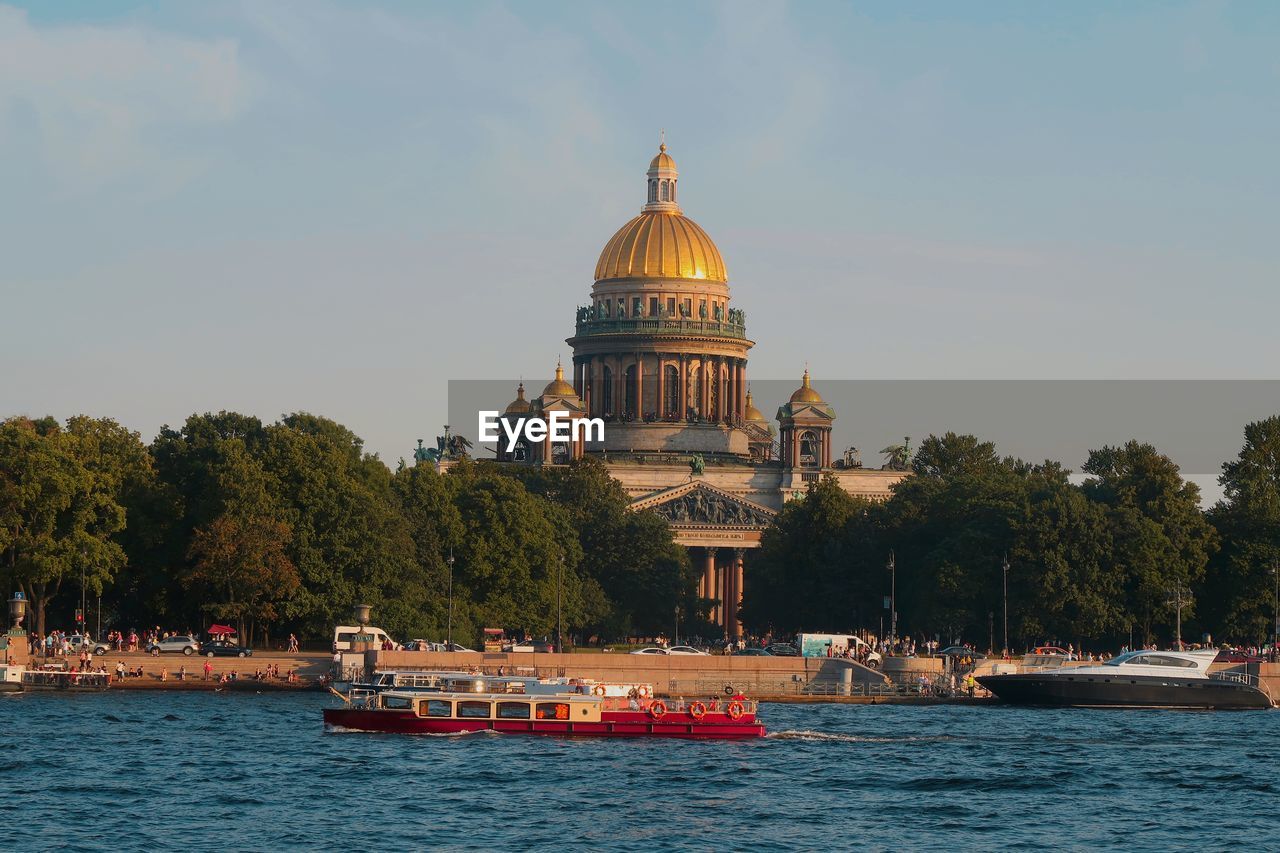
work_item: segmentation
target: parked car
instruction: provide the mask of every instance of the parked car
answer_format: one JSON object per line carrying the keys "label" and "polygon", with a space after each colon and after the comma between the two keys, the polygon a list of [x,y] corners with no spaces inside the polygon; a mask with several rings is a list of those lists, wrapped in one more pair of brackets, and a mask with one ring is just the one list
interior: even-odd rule
{"label": "parked car", "polygon": [[189,656],[201,650],[199,642],[189,635],[175,635],[148,644],[144,650],[157,657],[161,652],[178,652]]}
{"label": "parked car", "polygon": [[101,655],[112,651],[112,647],[110,643],[103,641],[94,641],[90,638],[86,636],[78,634],[72,634],[67,639],[69,654],[78,655],[82,648],[88,648],[96,655]]}
{"label": "parked car", "polygon": [[707,655],[708,653],[693,647],[685,645],[670,646],[667,650],[668,655]]}
{"label": "parked car", "polygon": [[795,646],[785,643],[775,643],[765,648],[771,655],[775,656],[796,657],[800,656],[800,651]]}
{"label": "parked car", "polygon": [[636,655],[666,655],[669,653],[667,649],[659,647],[648,647],[640,649],[634,650],[629,654]]}
{"label": "parked car", "polygon": [[200,653],[211,658],[217,656],[228,656],[241,658],[252,656],[253,650],[225,640],[220,639],[208,641],[200,645]]}
{"label": "parked car", "polygon": [[969,647],[958,645],[954,645],[944,648],[938,652],[938,656],[969,657],[976,660],[986,658],[985,654]]}
{"label": "parked car", "polygon": [[538,641],[513,643],[508,650],[512,652],[524,652],[549,653],[554,651],[554,644],[548,642]]}
{"label": "parked car", "polygon": [[732,656],[775,656],[767,648],[752,647],[750,648],[745,648],[734,652]]}

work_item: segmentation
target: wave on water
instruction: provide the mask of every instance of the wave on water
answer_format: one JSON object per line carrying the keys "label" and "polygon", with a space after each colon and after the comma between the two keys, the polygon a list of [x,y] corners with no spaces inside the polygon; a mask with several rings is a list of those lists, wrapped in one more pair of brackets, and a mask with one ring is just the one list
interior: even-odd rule
{"label": "wave on water", "polygon": [[474,735],[481,735],[502,736],[501,732],[485,729],[481,730],[450,732],[409,732],[405,733],[373,732],[361,729],[348,728],[337,724],[325,723],[324,728],[325,733],[334,734],[360,734],[364,735],[379,734],[404,734],[415,737],[457,738]]}
{"label": "wave on water", "polygon": [[882,736],[868,736],[808,730],[786,730],[767,734],[767,738],[790,740],[871,743],[928,742],[942,742],[956,740],[955,736],[944,735],[930,736],[900,736],[896,737]]}

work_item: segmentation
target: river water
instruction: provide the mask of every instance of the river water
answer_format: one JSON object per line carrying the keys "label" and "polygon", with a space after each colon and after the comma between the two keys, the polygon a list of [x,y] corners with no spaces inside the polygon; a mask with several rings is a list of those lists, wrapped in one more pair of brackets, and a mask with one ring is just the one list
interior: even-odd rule
{"label": "river water", "polygon": [[323,733],[319,710],[336,700],[319,694],[119,693],[0,695],[0,725],[7,753],[0,760],[0,813],[8,830],[3,849],[135,850],[416,849],[558,849],[572,844],[591,849],[1045,849],[1110,847],[1131,850],[1278,848],[1280,836],[1274,810],[1280,802],[1280,712],[1217,713],[1024,709],[950,706],[765,705],[761,713],[772,735],[752,743],[540,738],[483,734],[442,737]]}

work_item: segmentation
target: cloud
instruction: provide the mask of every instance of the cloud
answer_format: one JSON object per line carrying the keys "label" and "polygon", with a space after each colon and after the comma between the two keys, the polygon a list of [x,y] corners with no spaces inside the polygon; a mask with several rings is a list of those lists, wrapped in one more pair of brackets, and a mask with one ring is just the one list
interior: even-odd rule
{"label": "cloud", "polygon": [[[0,156],[34,158],[62,189],[81,188],[146,171],[163,181],[169,179],[158,166],[159,137],[232,120],[242,111],[249,96],[249,80],[241,61],[236,41],[228,39],[194,39],[132,26],[34,25],[22,10],[0,5]],[[189,161],[176,171],[189,171]]]}

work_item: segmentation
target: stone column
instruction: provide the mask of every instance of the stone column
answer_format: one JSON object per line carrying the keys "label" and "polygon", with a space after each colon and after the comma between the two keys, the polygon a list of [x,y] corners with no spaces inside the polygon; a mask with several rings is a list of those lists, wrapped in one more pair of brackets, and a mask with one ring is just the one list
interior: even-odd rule
{"label": "stone column", "polygon": [[666,406],[665,369],[666,364],[662,354],[657,355],[657,395],[655,411],[658,422],[664,420],[666,415],[665,404]]}
{"label": "stone column", "polygon": [[732,614],[730,620],[734,639],[740,638],[743,633],[742,624],[738,616],[743,598],[743,586],[745,549],[735,547],[732,571],[734,592],[731,597]]}
{"label": "stone column", "polygon": [[681,422],[685,421],[687,417],[688,397],[688,368],[686,354],[680,353],[678,357],[678,368],[679,372],[678,383],[679,404],[678,408],[677,417]]}
{"label": "stone column", "polygon": [[612,403],[614,415],[620,418],[623,412],[623,402],[625,398],[625,370],[622,365],[622,359],[616,356],[612,359],[614,367],[613,372],[614,386],[612,395],[613,399]]}
{"label": "stone column", "polygon": [[739,377],[738,388],[738,399],[737,404],[739,421],[745,420],[746,390],[745,359],[739,359],[738,364],[738,373]]}
{"label": "stone column", "polygon": [[717,357],[715,371],[717,395],[715,417],[717,422],[722,422],[727,411],[727,384],[724,369],[725,360],[721,357]]}
{"label": "stone column", "polygon": [[704,420],[710,417],[710,383],[713,379],[710,375],[710,357],[706,355],[702,355],[700,372],[701,380],[701,391],[699,408],[701,416]]}
{"label": "stone column", "polygon": [[638,421],[642,421],[644,413],[643,400],[644,402],[643,385],[644,362],[642,354],[636,353],[636,400],[633,412]]}
{"label": "stone column", "polygon": [[[716,585],[716,579],[715,560],[717,549],[713,547],[706,547],[704,551],[704,568],[703,583],[708,593],[705,597],[712,599],[720,598]],[[712,621],[718,622],[719,605],[714,605],[711,610]]]}

